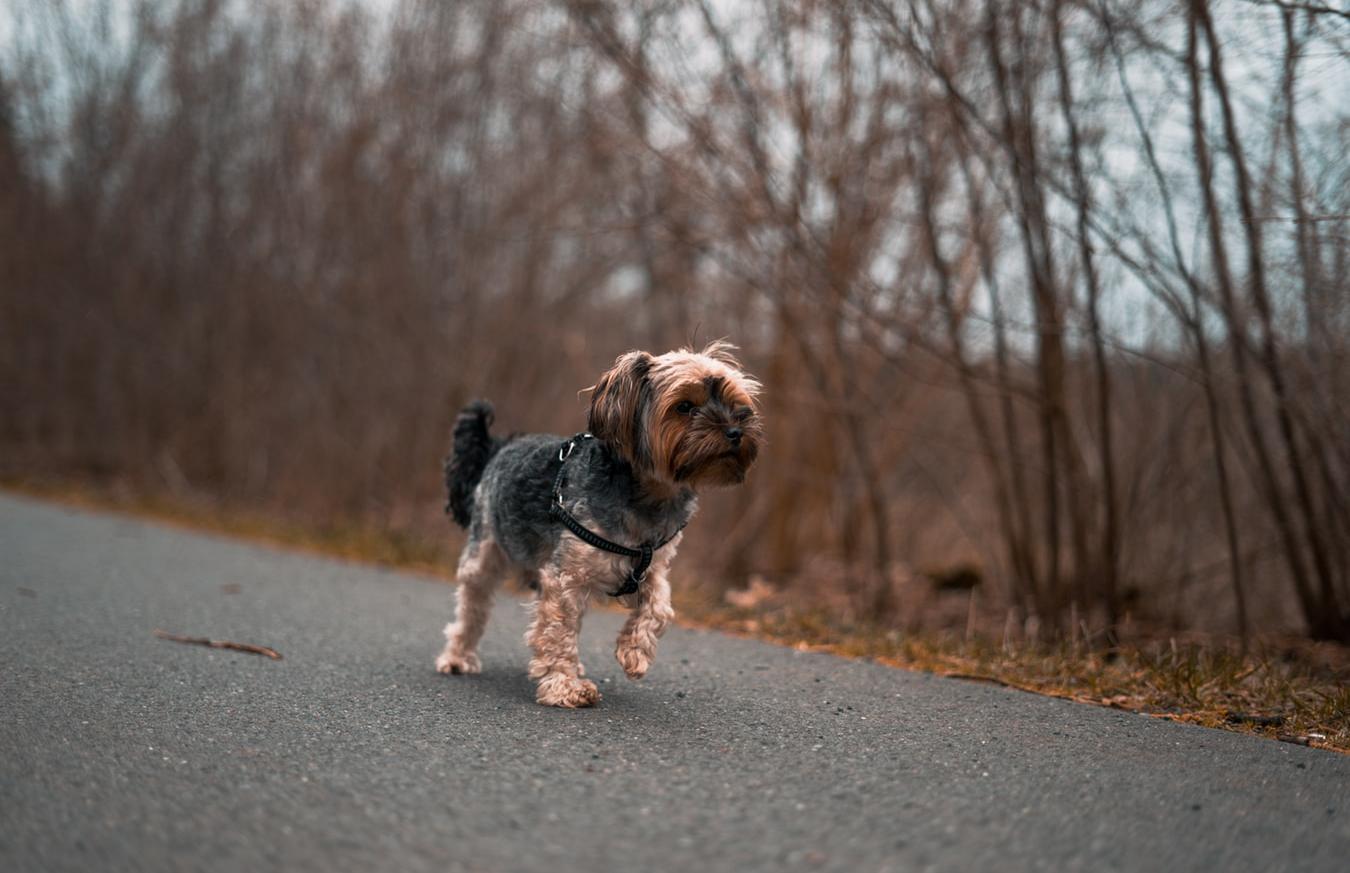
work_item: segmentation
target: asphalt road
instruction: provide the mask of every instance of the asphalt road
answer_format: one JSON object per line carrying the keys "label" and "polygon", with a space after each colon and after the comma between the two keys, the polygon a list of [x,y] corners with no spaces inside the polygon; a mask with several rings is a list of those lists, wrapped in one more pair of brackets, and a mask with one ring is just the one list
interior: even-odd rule
{"label": "asphalt road", "polygon": [[[584,659],[606,696],[597,710],[562,711],[535,706],[525,673],[524,608],[503,598],[484,644],[481,677],[445,677],[432,669],[452,600],[444,582],[239,543],[132,520],[0,496],[0,871],[129,870],[741,871],[746,870],[1350,870],[1350,757],[691,630],[673,629],[651,674],[640,683],[627,682],[610,654],[619,616],[592,612],[584,636]],[[151,636],[152,628],[273,645],[285,660],[170,643]]]}

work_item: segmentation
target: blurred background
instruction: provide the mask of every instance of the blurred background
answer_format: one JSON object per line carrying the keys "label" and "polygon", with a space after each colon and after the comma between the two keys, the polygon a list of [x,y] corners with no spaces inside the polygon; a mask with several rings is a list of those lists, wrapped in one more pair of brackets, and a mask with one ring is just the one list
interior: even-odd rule
{"label": "blurred background", "polygon": [[618,353],[731,339],[764,384],[769,444],[747,487],[709,496],[675,567],[675,586],[716,603],[786,602],[833,620],[893,628],[1108,640],[1135,632],[1290,633],[1350,642],[1350,17],[1342,3],[1265,0],[915,0],[576,2],[361,0],[0,0],[0,477],[87,484],[325,529],[376,530],[417,557],[450,563],[461,534],[443,517],[440,465],[456,408],[477,395],[496,403],[498,430],[574,432],[584,426],[584,390]]}

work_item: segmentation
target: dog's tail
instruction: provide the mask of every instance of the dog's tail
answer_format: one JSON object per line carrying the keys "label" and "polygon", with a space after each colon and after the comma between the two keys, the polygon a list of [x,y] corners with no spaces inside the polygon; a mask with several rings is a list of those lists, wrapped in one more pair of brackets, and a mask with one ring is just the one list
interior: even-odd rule
{"label": "dog's tail", "polygon": [[453,430],[453,453],[444,463],[444,478],[447,491],[446,511],[462,527],[468,528],[472,515],[474,492],[488,463],[505,441],[488,434],[494,415],[492,404],[485,400],[474,400],[465,406],[458,415]]}

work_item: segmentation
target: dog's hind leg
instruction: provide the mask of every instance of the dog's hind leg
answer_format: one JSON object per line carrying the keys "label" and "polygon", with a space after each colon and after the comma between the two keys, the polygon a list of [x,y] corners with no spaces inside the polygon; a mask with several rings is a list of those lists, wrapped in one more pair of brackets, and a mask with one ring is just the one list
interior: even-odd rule
{"label": "dog's hind leg", "polygon": [[481,665],[477,650],[489,616],[495,591],[507,570],[507,561],[499,546],[491,539],[479,540],[472,537],[460,557],[457,573],[458,590],[455,621],[445,627],[446,645],[435,661],[438,672],[450,674],[471,674],[480,672]]}

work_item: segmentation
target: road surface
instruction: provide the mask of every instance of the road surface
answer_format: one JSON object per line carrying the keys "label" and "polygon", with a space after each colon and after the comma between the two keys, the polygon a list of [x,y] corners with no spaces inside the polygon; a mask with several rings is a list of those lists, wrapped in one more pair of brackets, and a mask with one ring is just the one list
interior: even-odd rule
{"label": "road surface", "polygon": [[[606,697],[597,710],[565,711],[537,707],[525,676],[524,607],[503,597],[483,647],[485,673],[476,677],[441,677],[431,666],[452,604],[444,582],[0,495],[0,870],[442,871],[1061,870],[1350,870],[1350,757],[694,630],[672,629],[651,674],[639,684],[626,681],[610,653],[619,616],[594,612],[587,619],[583,657]],[[172,643],[151,636],[153,628],[275,646],[285,660]]]}

